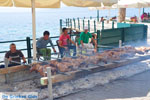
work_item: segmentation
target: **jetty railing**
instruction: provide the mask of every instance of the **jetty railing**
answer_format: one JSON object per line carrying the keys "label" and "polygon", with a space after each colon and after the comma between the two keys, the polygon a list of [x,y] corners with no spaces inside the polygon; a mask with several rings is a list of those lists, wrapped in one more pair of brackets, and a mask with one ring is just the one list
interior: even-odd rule
{"label": "jetty railing", "polygon": [[[32,45],[32,39],[30,37],[26,37],[26,39],[19,40],[7,41],[0,41],[0,44],[9,44],[8,46],[8,48],[11,43],[14,43],[25,44],[25,47],[20,49],[19,50],[27,52],[28,53],[24,55],[26,55],[26,59],[28,59],[28,63],[30,63],[30,59],[27,58],[32,58],[32,48],[33,50]],[[0,54],[4,54],[8,51],[10,50],[2,50],[4,51],[0,51]],[[60,37],[58,36],[54,36],[56,37],[51,37],[52,41],[53,39],[57,39]],[[4,63],[3,59],[0,59],[0,64]],[[57,46],[55,41],[54,43],[53,41],[55,48]],[[46,47],[50,47],[52,46],[48,46]],[[3,57],[1,56],[1,58],[5,58]],[[53,52],[52,55],[54,54]],[[38,38],[37,37],[37,39],[38,39]]]}
{"label": "jetty railing", "polygon": [[63,20],[64,19],[60,19],[60,29],[62,29],[64,27],[70,28],[75,30],[82,31],[83,31],[85,27],[88,27],[89,32],[95,32],[96,34],[97,30],[107,29],[111,29],[116,28],[116,26],[117,24],[115,20],[110,21],[105,19],[106,20],[101,21],[97,21],[97,17],[87,17],[81,18],[77,17],[79,18],[71,18],[73,19],[68,18]]}

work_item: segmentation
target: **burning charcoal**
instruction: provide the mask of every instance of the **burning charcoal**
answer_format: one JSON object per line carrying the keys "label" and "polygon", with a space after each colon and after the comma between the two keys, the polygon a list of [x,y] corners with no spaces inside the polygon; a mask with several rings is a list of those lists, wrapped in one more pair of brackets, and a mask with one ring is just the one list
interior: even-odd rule
{"label": "burning charcoal", "polygon": [[86,62],[82,62],[79,66],[80,67],[84,67],[86,64]]}
{"label": "burning charcoal", "polygon": [[136,53],[140,54],[144,54],[144,52],[140,51],[136,51]]}
{"label": "burning charcoal", "polygon": [[68,68],[73,70],[74,69],[73,66],[68,66]]}

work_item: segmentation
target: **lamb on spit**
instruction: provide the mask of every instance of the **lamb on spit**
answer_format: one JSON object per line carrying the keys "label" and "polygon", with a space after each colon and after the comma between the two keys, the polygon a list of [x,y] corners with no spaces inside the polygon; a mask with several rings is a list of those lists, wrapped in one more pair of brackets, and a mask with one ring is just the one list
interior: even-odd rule
{"label": "lamb on spit", "polygon": [[136,51],[146,52],[150,51],[150,47],[139,47],[134,49],[138,50]]}
{"label": "lamb on spit", "polygon": [[67,57],[62,58],[60,61],[56,60],[51,60],[47,65],[43,65],[39,63],[31,65],[34,67],[31,68],[31,72],[33,71],[37,71],[43,76],[45,76],[46,67],[51,67],[52,71],[52,74],[56,74],[58,71],[59,70],[61,72],[66,72],[78,69],[81,67],[84,67],[89,64],[98,64],[100,62],[108,63],[106,62],[109,60],[113,61],[118,60],[125,57],[130,56],[130,57],[135,55],[137,53],[141,54],[146,52],[150,50],[150,47],[142,47],[138,48],[130,47],[124,47],[122,48],[116,48],[111,50],[107,50],[101,53],[98,53],[92,56],[89,56],[81,55],[75,58],[71,58]]}
{"label": "lamb on spit", "polygon": [[30,72],[34,71],[38,71],[39,72],[41,76],[46,76],[45,71],[46,73],[46,67],[51,67],[51,70],[53,75],[56,74],[57,70],[56,68],[49,65],[50,64],[44,65],[42,65],[39,63],[35,64],[32,64],[32,66],[30,70]]}

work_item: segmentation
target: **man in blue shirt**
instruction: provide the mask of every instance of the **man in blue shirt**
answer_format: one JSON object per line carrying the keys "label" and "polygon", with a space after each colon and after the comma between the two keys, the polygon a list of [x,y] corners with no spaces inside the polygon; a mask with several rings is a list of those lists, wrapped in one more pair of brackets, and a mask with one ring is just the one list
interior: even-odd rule
{"label": "man in blue shirt", "polygon": [[56,51],[52,42],[49,36],[51,34],[47,31],[46,30],[43,34],[43,37],[42,37],[38,40],[36,46],[37,48],[37,52],[43,55],[45,61],[46,60],[50,60],[51,58],[51,49],[48,49],[47,47],[48,43],[50,43],[52,47],[54,52],[56,52]]}

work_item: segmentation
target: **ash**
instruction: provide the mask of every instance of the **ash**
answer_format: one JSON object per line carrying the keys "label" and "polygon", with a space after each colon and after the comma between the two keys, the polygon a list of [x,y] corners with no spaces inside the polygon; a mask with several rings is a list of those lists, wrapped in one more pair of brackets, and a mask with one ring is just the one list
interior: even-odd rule
{"label": "ash", "polygon": [[[147,70],[150,70],[150,63],[149,65],[150,60],[147,60],[139,62],[136,63],[125,66],[124,66],[110,70],[104,71],[89,75],[83,78],[77,79],[79,80],[74,80],[67,82],[66,82],[53,86],[53,94],[54,98],[55,98],[67,95],[71,93],[77,92],[86,89],[94,87],[98,85],[103,85],[115,80],[120,79],[126,78],[132,76],[136,74],[141,73]],[[0,87],[0,91],[3,92],[38,92],[39,94],[39,100],[43,100],[48,98],[48,91],[47,87],[44,87],[40,85],[40,79],[32,79],[34,80],[29,80],[21,82],[12,83],[8,84],[5,84]]]}

